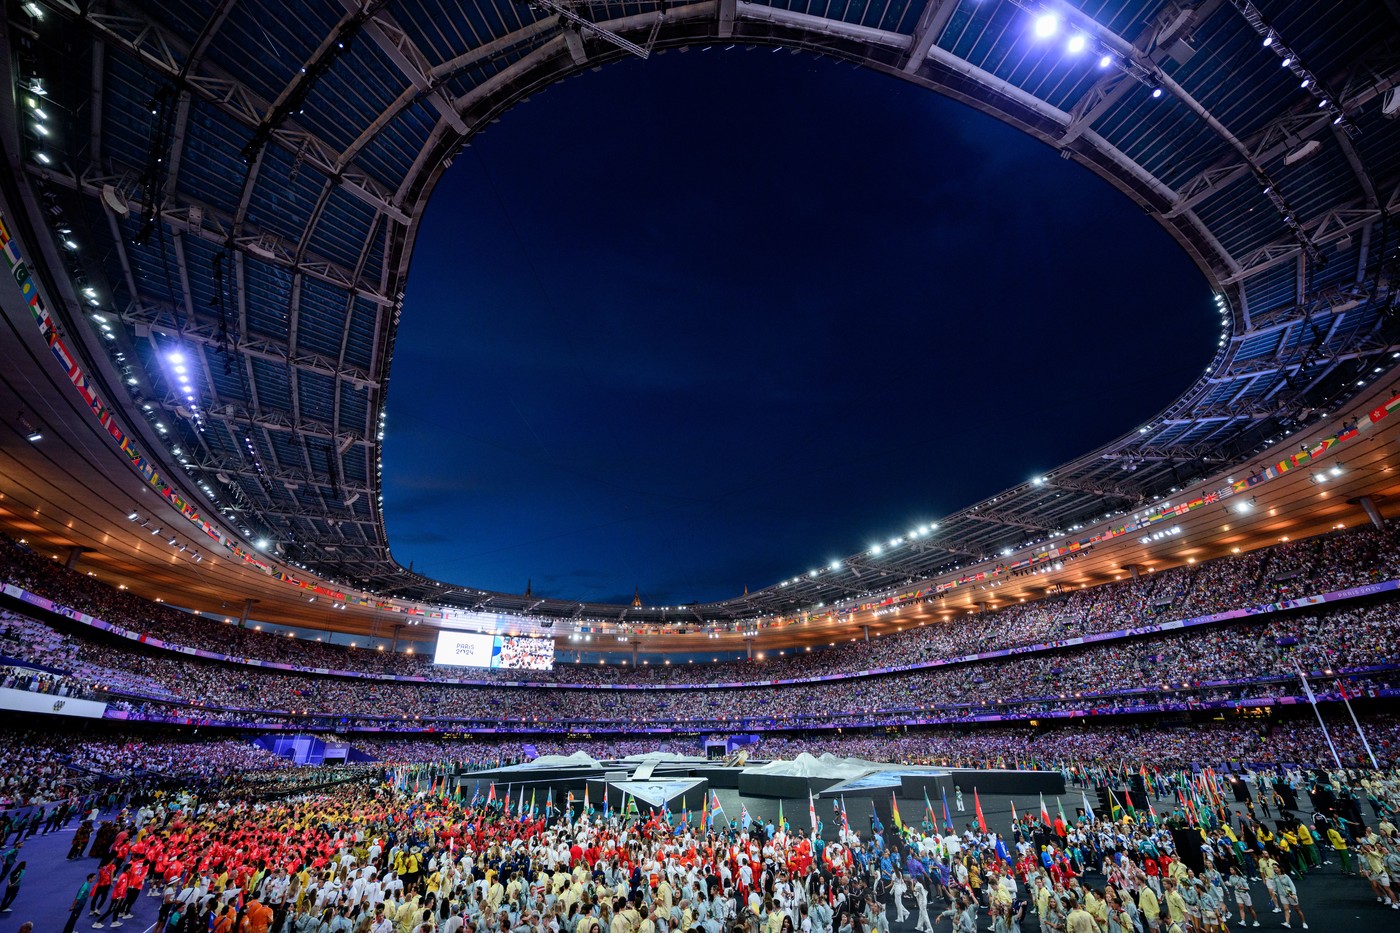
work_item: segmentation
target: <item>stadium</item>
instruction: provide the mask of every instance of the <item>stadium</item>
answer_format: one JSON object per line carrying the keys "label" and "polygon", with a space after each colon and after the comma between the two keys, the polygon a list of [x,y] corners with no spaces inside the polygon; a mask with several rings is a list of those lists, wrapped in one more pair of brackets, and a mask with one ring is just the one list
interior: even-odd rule
{"label": "stadium", "polygon": [[[949,930],[1199,933],[1229,927],[1391,929],[1400,910],[1400,513],[1400,293],[1400,5],[1393,0],[927,0],[860,3],[358,0],[6,0],[0,236],[7,269],[0,343],[0,932],[96,929],[412,933],[847,933]],[[978,437],[1040,438],[1060,395],[1118,412],[1125,396],[1169,399],[1107,443],[1084,441],[1063,464],[975,494],[821,563],[688,601],[658,583],[667,549],[653,548],[627,598],[580,583],[507,588],[470,555],[436,573],[403,562],[395,483],[434,453],[390,432],[389,404],[440,411],[460,385],[416,356],[414,322],[469,314],[424,290],[443,229],[428,208],[452,197],[486,130],[569,77],[566,103],[622,107],[618,87],[677,75],[771,75],[790,59],[870,100],[942,101],[1029,146],[1034,187],[1099,191],[1207,288],[1206,309],[1173,308],[1175,285],[1138,273],[1111,326],[1076,317],[1065,328],[1114,329],[1136,309],[1162,327],[1169,346],[1117,345],[1140,382],[1115,382],[1103,360],[1048,358],[1017,409],[940,410],[879,444],[879,456],[1000,477]],[[488,172],[468,215],[524,252],[534,210]],[[539,185],[595,215],[627,214],[611,182],[584,171]],[[542,251],[524,277],[544,305],[570,260]],[[831,158],[844,174],[898,174],[855,141]],[[773,567],[799,560],[777,530],[740,536]],[[726,161],[766,196],[807,176]],[[1015,223],[991,193],[953,223]],[[456,548],[449,503],[429,497],[434,534]],[[762,461],[777,446],[751,434],[723,458]],[[688,217],[685,198],[643,189],[640,203]],[[849,422],[821,428],[831,447],[859,446]],[[561,231],[561,253],[597,250],[582,229]],[[1071,238],[1044,249],[1117,264]],[[930,339],[933,361],[983,352]],[[1203,366],[1153,366],[1204,345]],[[753,128],[738,116],[724,143],[741,150]],[[892,199],[871,212],[913,213],[919,201]],[[744,277],[726,257],[701,278]],[[680,192],[692,167],[664,166]]]}

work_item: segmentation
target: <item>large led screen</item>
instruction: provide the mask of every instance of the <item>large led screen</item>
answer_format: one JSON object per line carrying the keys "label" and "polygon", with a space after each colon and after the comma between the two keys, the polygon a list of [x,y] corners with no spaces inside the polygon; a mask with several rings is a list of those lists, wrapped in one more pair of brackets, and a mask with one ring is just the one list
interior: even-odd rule
{"label": "large led screen", "polygon": [[554,644],[552,639],[467,633],[445,630],[439,633],[433,663],[440,665],[513,670],[551,670],[554,663]]}

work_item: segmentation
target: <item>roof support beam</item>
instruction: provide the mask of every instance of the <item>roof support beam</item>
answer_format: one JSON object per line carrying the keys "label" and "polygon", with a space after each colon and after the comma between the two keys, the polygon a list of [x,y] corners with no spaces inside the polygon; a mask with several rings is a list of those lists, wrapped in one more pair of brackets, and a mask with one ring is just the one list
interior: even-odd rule
{"label": "roof support beam", "polygon": [[[209,71],[184,70],[189,53],[182,53],[182,43],[162,27],[139,14],[98,12],[95,5],[69,0],[44,0],[49,4],[87,24],[109,43],[121,48],[176,82],[182,82],[207,102],[249,128],[257,129],[272,110],[268,103],[232,78]],[[352,195],[403,223],[408,223],[407,215],[389,199],[388,189],[352,166],[342,165],[338,152],[314,135],[288,123],[270,133],[269,139],[329,176],[338,178]]]}
{"label": "roof support beam", "polygon": [[[294,244],[289,244],[274,234],[253,230],[235,236],[233,220],[204,205],[191,204],[163,207],[160,217],[172,231],[182,232],[270,263],[291,269],[381,304],[394,303],[376,287],[359,280],[351,271],[335,263],[310,254],[297,258]],[[50,167],[31,165],[27,168],[32,174],[95,198],[101,198],[104,185],[111,184],[131,213],[139,216],[145,209],[142,202],[124,192],[133,185],[131,177],[124,175],[105,175],[88,168],[80,175]]]}
{"label": "roof support beam", "polygon": [[925,6],[915,27],[912,44],[901,68],[906,73],[913,74],[927,57],[931,48],[939,41],[960,0],[926,0]]}
{"label": "roof support beam", "polygon": [[[467,128],[457,115],[455,107],[443,89],[430,79],[431,63],[398,23],[386,12],[381,9],[369,16],[363,27],[364,31],[395,64],[419,95],[423,95],[434,108],[458,133],[467,133]],[[340,0],[348,12],[359,12],[368,8],[360,0]]]}
{"label": "roof support beam", "polygon": [[[228,351],[347,381],[362,388],[378,388],[378,383],[362,370],[304,350],[292,352],[285,342],[240,333],[239,338],[227,341]],[[225,346],[218,321],[209,315],[180,311],[150,300],[132,303],[118,313],[122,321],[132,327],[166,331],[179,335],[184,340],[207,347],[221,349]]]}
{"label": "roof support beam", "polygon": [[[230,410],[231,406],[226,405],[219,409],[205,412],[206,419],[217,421],[239,428],[258,427],[268,431],[301,432],[306,436],[336,443],[346,443],[350,445],[371,445],[373,441],[356,432],[344,431],[337,434],[332,433],[329,425],[314,421],[297,422],[286,413],[255,410],[251,412],[236,409]],[[161,403],[164,408],[174,411],[179,400],[172,397]]]}

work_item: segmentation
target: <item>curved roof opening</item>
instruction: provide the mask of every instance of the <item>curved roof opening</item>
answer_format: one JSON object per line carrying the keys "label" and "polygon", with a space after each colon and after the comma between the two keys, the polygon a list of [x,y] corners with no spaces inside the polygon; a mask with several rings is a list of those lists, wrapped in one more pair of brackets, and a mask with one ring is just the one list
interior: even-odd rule
{"label": "curved roof opening", "polygon": [[1000,121],[899,80],[809,54],[715,46],[622,62],[562,84],[511,110],[459,156],[437,185],[419,233],[396,341],[384,452],[385,518],[395,558],[434,578],[494,589],[626,605],[639,584],[648,604],[719,601],[814,567],[980,500],[1127,432],[1154,415],[1199,377],[1216,348],[1217,315],[1203,276],[1163,229],[1105,181]]}

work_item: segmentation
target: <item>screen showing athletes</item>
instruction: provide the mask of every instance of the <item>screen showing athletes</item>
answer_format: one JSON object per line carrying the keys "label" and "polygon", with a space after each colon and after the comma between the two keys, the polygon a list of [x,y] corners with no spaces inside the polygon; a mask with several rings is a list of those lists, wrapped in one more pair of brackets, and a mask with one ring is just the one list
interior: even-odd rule
{"label": "screen showing athletes", "polygon": [[551,670],[554,665],[554,645],[552,639],[515,636],[505,636],[444,631],[439,634],[434,656],[434,663],[440,665],[512,670]]}

